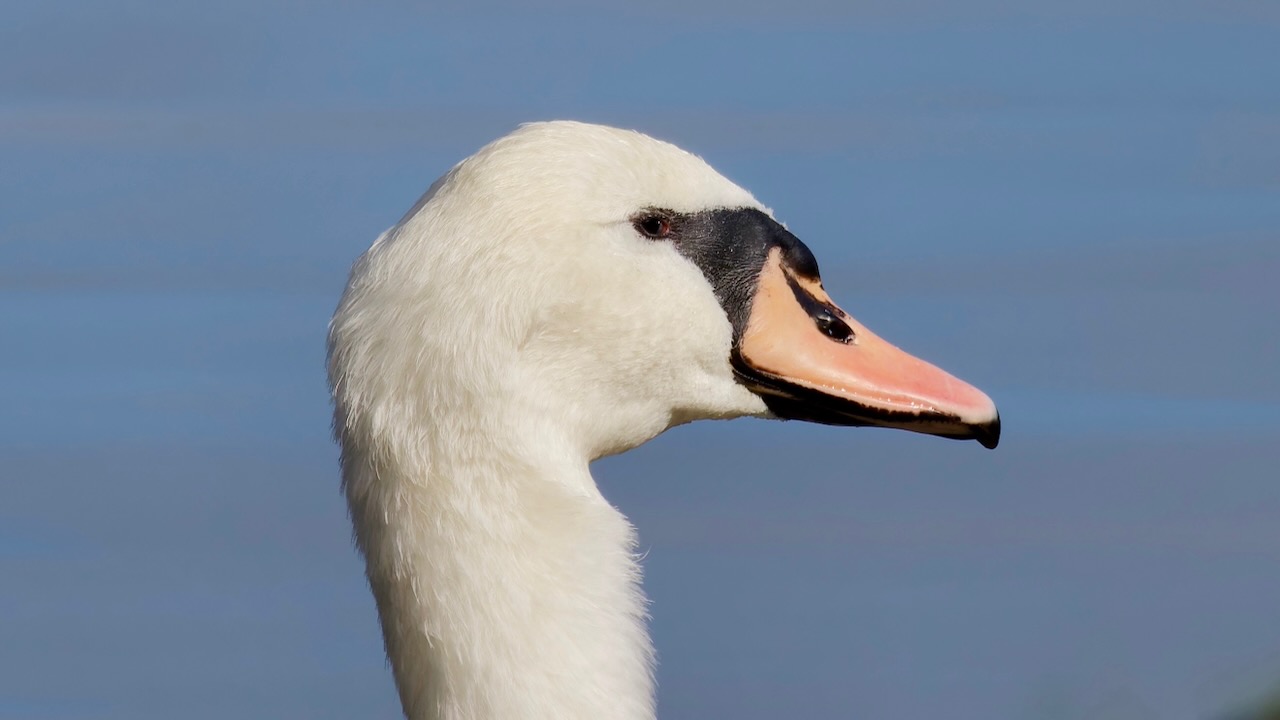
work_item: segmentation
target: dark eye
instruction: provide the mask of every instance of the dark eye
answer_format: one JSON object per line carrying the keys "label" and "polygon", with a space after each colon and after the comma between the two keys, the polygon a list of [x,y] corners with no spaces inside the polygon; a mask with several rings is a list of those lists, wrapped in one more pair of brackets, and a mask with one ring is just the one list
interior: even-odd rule
{"label": "dark eye", "polygon": [[669,237],[671,233],[671,221],[669,217],[659,214],[644,214],[634,219],[633,224],[637,231],[646,237],[652,239],[664,239]]}

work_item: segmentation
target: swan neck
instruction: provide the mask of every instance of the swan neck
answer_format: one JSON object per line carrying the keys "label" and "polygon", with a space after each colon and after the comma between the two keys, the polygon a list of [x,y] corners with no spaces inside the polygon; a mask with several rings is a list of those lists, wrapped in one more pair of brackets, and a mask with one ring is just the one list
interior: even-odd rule
{"label": "swan neck", "polygon": [[376,442],[363,453],[344,441],[344,482],[360,548],[366,557],[368,577],[378,606],[386,647],[406,715],[411,720],[460,720],[608,718],[646,720],[654,718],[651,645],[646,634],[633,527],[599,494],[584,457],[576,457],[569,446],[537,433],[503,437],[491,427],[443,436],[439,426],[410,446]]}

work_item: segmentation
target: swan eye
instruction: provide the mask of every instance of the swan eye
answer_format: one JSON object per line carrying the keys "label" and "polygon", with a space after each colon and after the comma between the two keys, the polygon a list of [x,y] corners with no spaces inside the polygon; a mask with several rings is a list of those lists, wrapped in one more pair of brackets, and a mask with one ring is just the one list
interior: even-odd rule
{"label": "swan eye", "polygon": [[852,342],[854,334],[852,329],[844,322],[825,309],[821,309],[812,316],[819,330],[832,339],[845,344]]}
{"label": "swan eye", "polygon": [[661,214],[652,213],[638,216],[633,221],[633,225],[639,233],[650,239],[665,239],[670,237],[672,228],[671,218]]}

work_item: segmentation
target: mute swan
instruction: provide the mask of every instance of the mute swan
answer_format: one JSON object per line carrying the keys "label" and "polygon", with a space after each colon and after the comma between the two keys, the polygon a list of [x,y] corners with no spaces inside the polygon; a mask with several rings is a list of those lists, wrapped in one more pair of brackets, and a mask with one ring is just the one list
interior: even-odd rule
{"label": "mute swan", "polygon": [[883,341],[836,306],[823,289],[814,257],[765,207],[692,154],[635,132],[569,122],[528,124],[455,166],[357,261],[330,327],[328,368],[335,406],[335,434],[342,451],[343,485],[405,715],[412,720],[639,719],[655,717],[652,664],[632,526],[601,496],[587,468],[591,460],[637,446],[671,427],[701,418],[766,417],[900,428],[997,445],[1000,419],[984,393]]}

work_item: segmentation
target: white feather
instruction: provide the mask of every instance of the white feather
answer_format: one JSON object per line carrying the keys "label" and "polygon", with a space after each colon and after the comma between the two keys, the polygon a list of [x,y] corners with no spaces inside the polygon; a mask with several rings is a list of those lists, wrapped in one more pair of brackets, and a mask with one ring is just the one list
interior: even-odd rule
{"label": "white feather", "polygon": [[640,237],[628,219],[641,207],[661,207],[684,212],[717,207],[761,207],[754,198],[687,152],[635,132],[569,122],[530,124],[482,149],[441,178],[400,223],[383,234],[356,264],[330,328],[329,372],[335,400],[335,431],[341,444],[344,486],[406,716],[414,720],[641,719],[654,717],[652,663],[632,527],[599,493],[587,469],[590,460],[637,446],[673,425],[697,419],[765,414],[763,401],[734,381],[728,362],[731,328],[702,273],[670,246]]}

